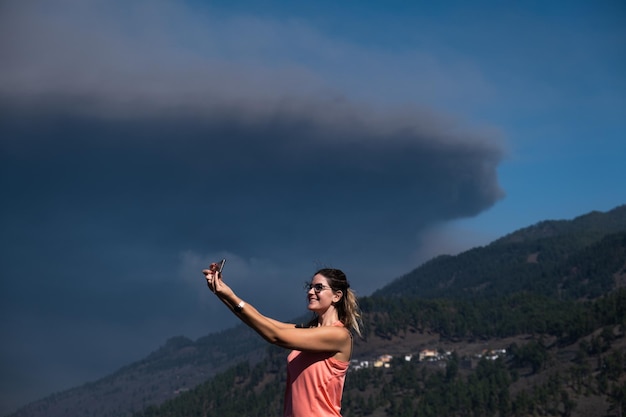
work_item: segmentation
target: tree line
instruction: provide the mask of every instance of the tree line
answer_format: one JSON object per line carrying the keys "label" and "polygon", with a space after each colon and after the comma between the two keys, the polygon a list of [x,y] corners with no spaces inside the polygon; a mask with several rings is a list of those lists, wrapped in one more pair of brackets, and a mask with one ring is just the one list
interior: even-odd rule
{"label": "tree line", "polygon": [[[626,323],[626,289],[621,289],[596,300],[581,303],[555,300],[531,294],[519,294],[490,301],[466,301],[407,299],[379,297],[364,298],[362,303],[368,331],[367,337],[389,337],[408,331],[421,329],[440,332],[441,336],[450,340],[501,337],[519,334],[534,334],[528,343],[508,346],[509,357],[495,360],[481,359],[473,370],[462,369],[459,357],[453,354],[442,369],[430,367],[416,362],[395,361],[390,369],[368,368],[350,372],[347,377],[342,411],[345,417],[365,417],[373,414],[400,417],[459,416],[482,417],[525,416],[533,415],[568,416],[575,412],[579,400],[589,395],[604,396],[616,413],[626,413],[626,391],[624,387],[626,356],[622,350],[612,348],[613,343],[623,336]],[[265,358],[256,363],[243,362],[190,391],[160,406],[151,406],[133,416],[137,417],[220,416],[275,416],[281,414],[285,380],[285,351],[269,346]],[[564,369],[553,370],[550,365],[555,359],[543,339],[547,336],[555,336],[557,345],[578,345],[576,357]],[[521,377],[544,372],[544,381],[529,389],[513,391],[512,387]]]}

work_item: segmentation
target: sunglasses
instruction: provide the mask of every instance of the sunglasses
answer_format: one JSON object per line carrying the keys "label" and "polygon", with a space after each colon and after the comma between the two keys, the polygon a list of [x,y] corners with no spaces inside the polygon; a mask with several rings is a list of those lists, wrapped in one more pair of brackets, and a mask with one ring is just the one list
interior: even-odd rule
{"label": "sunglasses", "polygon": [[320,283],[314,284],[310,283],[306,282],[308,283],[305,283],[304,287],[307,292],[311,290],[312,289],[316,292],[314,293],[319,293],[325,289],[331,289],[331,287],[326,286]]}

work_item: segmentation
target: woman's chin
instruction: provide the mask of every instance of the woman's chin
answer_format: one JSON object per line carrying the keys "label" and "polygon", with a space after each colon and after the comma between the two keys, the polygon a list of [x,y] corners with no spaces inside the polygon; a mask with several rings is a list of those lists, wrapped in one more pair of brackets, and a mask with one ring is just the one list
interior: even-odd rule
{"label": "woman's chin", "polygon": [[315,310],[319,309],[319,304],[317,301],[313,300],[308,302],[307,308],[312,311],[317,311]]}

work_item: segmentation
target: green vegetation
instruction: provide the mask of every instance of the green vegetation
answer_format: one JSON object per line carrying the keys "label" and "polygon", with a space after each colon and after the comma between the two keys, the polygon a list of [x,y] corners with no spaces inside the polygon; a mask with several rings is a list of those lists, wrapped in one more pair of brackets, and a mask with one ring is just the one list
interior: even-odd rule
{"label": "green vegetation", "polygon": [[276,348],[270,348],[265,359],[253,367],[247,362],[243,362],[231,368],[207,382],[158,407],[152,406],[135,415],[145,417],[186,416],[244,416],[273,417],[281,414],[282,400],[283,391],[281,386],[282,376],[286,372],[284,363],[285,359],[283,351]]}
{"label": "green vegetation", "polygon": [[442,256],[435,258],[376,292],[373,296],[385,296],[458,299],[492,298],[523,291],[558,299],[577,300],[583,298],[595,298],[611,290],[615,285],[614,274],[623,269],[626,256],[626,204],[605,214],[594,212],[570,221],[546,221],[511,234],[485,247],[475,248],[455,256]]}
{"label": "green vegetation", "polygon": [[466,339],[482,339],[499,338],[522,334],[557,336],[561,345],[570,344],[599,327],[606,325],[626,325],[626,291],[621,289],[591,302],[561,301],[527,293],[520,293],[500,298],[469,301],[449,300],[428,300],[392,297],[376,297],[364,298],[361,303],[362,310],[370,316],[371,325],[367,327],[366,336],[374,335],[379,337],[390,338],[404,331],[423,331],[427,329],[440,334],[442,338],[453,340]]}
{"label": "green vegetation", "polygon": [[[525,345],[510,344],[506,358],[491,360],[482,357],[472,369],[461,366],[461,359],[453,353],[442,368],[413,361],[395,360],[391,368],[367,368],[351,372],[346,381],[343,409],[344,417],[379,416],[459,416],[490,417],[542,415],[547,416],[572,416],[576,409],[578,399],[591,395],[602,396],[617,410],[626,410],[626,400],[623,383],[625,377],[626,355],[623,350],[611,349],[614,341],[623,339],[626,326],[626,289],[621,289],[594,301],[581,303],[553,300],[541,296],[525,294],[512,296],[490,304],[443,300],[393,299],[371,297],[364,300],[368,325],[377,334],[390,337],[409,331],[409,326],[436,329],[443,337],[460,338],[484,337],[489,338],[525,333],[534,334]],[[144,417],[211,416],[277,416],[281,411],[285,370],[285,352],[271,347],[265,359],[253,366],[246,363],[240,364],[191,391],[181,395],[159,407],[151,407],[135,415]],[[602,329],[580,342],[575,357],[554,367],[557,346],[570,346],[582,336],[590,334],[594,329]],[[520,375],[534,375],[543,374],[542,382],[513,393],[513,388]],[[548,348],[543,338],[556,336],[555,348]]]}

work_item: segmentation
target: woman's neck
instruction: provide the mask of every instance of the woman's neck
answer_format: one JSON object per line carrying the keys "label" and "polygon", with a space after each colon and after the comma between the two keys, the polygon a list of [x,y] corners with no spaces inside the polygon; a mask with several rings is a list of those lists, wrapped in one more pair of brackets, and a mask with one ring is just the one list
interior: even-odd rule
{"label": "woman's neck", "polygon": [[339,321],[338,313],[336,309],[332,306],[324,312],[318,315],[318,326],[330,326]]}

